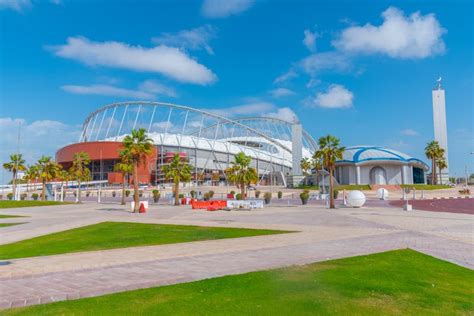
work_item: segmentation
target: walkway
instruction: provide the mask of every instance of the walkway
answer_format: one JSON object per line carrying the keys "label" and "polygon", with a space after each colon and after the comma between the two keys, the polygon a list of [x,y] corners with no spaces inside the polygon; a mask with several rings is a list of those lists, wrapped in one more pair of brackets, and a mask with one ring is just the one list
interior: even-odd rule
{"label": "walkway", "polygon": [[168,245],[140,247],[11,260],[0,265],[0,307],[5,308],[102,295],[122,291],[191,281],[220,276],[314,262],[408,247],[474,269],[473,238],[474,224],[472,215],[427,212],[423,211],[404,212],[393,208],[344,209],[329,211],[316,206],[302,207],[270,207],[263,210],[251,212],[216,212],[192,211],[184,207],[177,208],[161,206],[144,215],[129,214],[119,206],[82,205],[9,210],[9,213],[33,215],[26,219],[6,219],[1,222],[26,221],[30,223],[2,228],[1,244],[106,220],[203,225],[213,226],[284,229],[300,232],[279,235],[217,240]]}

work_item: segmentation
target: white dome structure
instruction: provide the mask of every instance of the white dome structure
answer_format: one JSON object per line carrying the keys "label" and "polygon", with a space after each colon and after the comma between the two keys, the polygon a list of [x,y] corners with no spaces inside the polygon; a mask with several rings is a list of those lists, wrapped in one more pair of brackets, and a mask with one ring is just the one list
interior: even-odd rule
{"label": "white dome structure", "polygon": [[395,185],[421,183],[426,183],[425,173],[430,168],[421,160],[395,150],[377,146],[355,146],[346,148],[342,160],[336,161],[336,180],[341,184],[360,184],[383,185]]}

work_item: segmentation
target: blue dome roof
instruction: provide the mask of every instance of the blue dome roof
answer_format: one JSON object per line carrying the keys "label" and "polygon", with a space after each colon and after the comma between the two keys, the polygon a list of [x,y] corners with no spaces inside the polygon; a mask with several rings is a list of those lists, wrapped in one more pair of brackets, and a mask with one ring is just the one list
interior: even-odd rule
{"label": "blue dome roof", "polygon": [[390,149],[382,147],[374,146],[355,146],[346,148],[342,160],[338,160],[337,162],[359,163],[363,162],[372,161],[398,161],[402,162],[407,163],[411,162],[421,164],[427,167],[427,165],[421,160],[395,150]]}

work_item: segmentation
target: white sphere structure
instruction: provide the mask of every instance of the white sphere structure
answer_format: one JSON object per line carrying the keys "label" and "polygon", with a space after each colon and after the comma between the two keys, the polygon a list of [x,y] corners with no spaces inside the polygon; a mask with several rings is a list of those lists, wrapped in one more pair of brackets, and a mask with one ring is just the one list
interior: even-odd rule
{"label": "white sphere structure", "polygon": [[382,200],[384,200],[388,199],[389,195],[389,191],[387,189],[383,188],[379,188],[376,193],[377,197]]}
{"label": "white sphere structure", "polygon": [[363,192],[356,190],[354,190],[349,192],[347,200],[348,204],[353,207],[360,207],[364,205],[366,201],[366,197]]}

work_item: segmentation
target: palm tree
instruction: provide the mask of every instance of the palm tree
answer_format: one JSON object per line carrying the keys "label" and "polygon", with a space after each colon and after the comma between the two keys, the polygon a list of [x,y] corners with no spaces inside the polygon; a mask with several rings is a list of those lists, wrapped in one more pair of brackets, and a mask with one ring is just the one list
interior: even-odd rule
{"label": "palm tree", "polygon": [[171,162],[167,165],[162,166],[162,170],[167,180],[173,179],[174,187],[173,189],[175,197],[175,205],[179,205],[179,186],[180,182],[187,182],[191,180],[192,166],[187,163],[186,161],[182,160],[179,154],[175,154]]}
{"label": "palm tree", "polygon": [[339,147],[340,140],[334,136],[329,135],[320,138],[318,142],[319,148],[314,154],[314,159],[322,161],[324,167],[329,171],[330,181],[330,207],[331,209],[335,208],[334,199],[334,181],[333,177],[334,173],[336,160],[342,159],[345,147]]}
{"label": "palm tree", "polygon": [[22,156],[22,154],[14,154],[10,155],[10,161],[6,163],[3,164],[3,168],[7,170],[12,173],[12,191],[14,200],[16,196],[17,176],[18,171],[22,171],[26,170],[25,161]]}
{"label": "palm tree", "polygon": [[28,193],[29,189],[28,187],[31,181],[36,182],[37,178],[38,180],[39,174],[38,169],[36,165],[33,165],[28,168],[25,173],[25,179],[27,182],[27,191]]}
{"label": "palm tree", "polygon": [[437,184],[436,170],[436,166],[437,160],[439,156],[440,150],[441,149],[439,143],[436,141],[431,141],[426,145],[425,150],[425,154],[428,159],[431,159],[432,164],[431,169],[431,181],[433,185]]}
{"label": "palm tree", "polygon": [[38,161],[36,165],[38,172],[38,177],[42,183],[42,201],[46,200],[46,183],[51,181],[55,178],[59,176],[62,166],[53,161],[51,157],[47,156],[42,156]]}
{"label": "palm tree", "polygon": [[77,201],[79,204],[81,201],[81,182],[85,181],[89,181],[91,178],[91,173],[88,167],[90,163],[90,158],[87,152],[83,152],[74,153],[72,166],[70,167],[69,172],[72,179],[77,181],[78,188]]}
{"label": "palm tree", "polygon": [[129,176],[133,171],[133,166],[130,162],[130,160],[129,155],[127,150],[123,150],[119,153],[121,161],[117,163],[116,163],[114,167],[114,171],[119,172],[122,174],[122,193],[121,204],[125,206],[125,192],[126,178],[128,183],[128,180]]}
{"label": "palm tree", "polygon": [[245,191],[247,186],[258,181],[258,175],[256,169],[250,166],[251,161],[251,157],[246,155],[243,151],[234,156],[234,161],[230,163],[233,165],[225,170],[228,178],[230,182],[235,183],[241,191],[241,198],[245,200]]}
{"label": "palm tree", "polygon": [[127,135],[123,140],[123,145],[124,149],[128,152],[127,154],[133,167],[133,174],[134,196],[134,212],[139,212],[139,189],[138,168],[141,163],[145,163],[147,156],[151,155],[153,146],[152,140],[147,136],[145,129],[141,128],[139,130],[133,129],[131,135]]}
{"label": "palm tree", "polygon": [[307,176],[309,175],[312,168],[312,163],[310,159],[308,158],[303,158],[300,162],[300,166],[304,176],[305,176],[304,181],[305,186],[307,183]]}
{"label": "palm tree", "polygon": [[[440,184],[442,184],[442,170],[447,168],[448,167],[447,162],[444,156],[444,149],[441,148],[440,157],[438,158],[436,163],[438,167],[439,171],[439,176]],[[442,157],[441,155],[442,153]]]}

